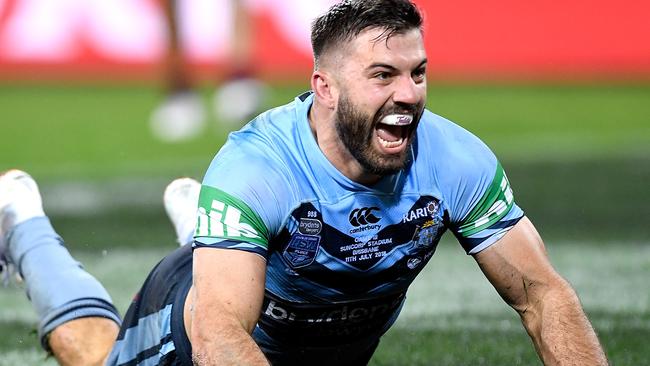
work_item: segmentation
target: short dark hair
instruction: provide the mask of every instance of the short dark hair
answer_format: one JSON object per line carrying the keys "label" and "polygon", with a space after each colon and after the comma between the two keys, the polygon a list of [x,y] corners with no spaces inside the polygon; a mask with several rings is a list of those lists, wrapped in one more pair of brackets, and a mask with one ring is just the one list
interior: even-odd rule
{"label": "short dark hair", "polygon": [[330,8],[326,13],[314,20],[311,30],[311,38],[315,67],[318,68],[320,56],[329,49],[339,44],[353,39],[366,29],[375,28],[386,29],[376,40],[387,39],[394,34],[399,34],[414,29],[422,29],[422,17],[417,7],[410,0],[344,0]]}

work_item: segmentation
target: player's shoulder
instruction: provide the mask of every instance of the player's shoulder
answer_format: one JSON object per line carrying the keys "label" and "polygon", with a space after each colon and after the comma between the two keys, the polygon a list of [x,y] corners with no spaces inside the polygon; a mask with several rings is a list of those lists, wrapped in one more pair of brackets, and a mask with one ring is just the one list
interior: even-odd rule
{"label": "player's shoulder", "polygon": [[273,190],[287,185],[287,173],[285,159],[274,146],[274,142],[267,136],[256,134],[241,134],[228,140],[213,159],[208,168],[202,183],[236,195],[249,191],[256,191],[268,185]]}
{"label": "player's shoulder", "polygon": [[298,97],[293,101],[284,105],[266,111],[255,118],[240,130],[230,133],[226,142],[215,156],[208,169],[204,178],[204,184],[238,195],[254,194],[261,191],[273,191],[280,193],[295,185],[293,181],[294,172],[289,164],[297,153],[299,144],[295,133],[297,124],[301,122],[302,114],[306,116],[305,107],[305,100]]}
{"label": "player's shoulder", "polygon": [[239,150],[251,155],[260,154],[264,155],[277,150],[279,146],[292,146],[295,142],[295,132],[299,123],[305,122],[308,110],[311,104],[311,93],[303,93],[292,101],[283,105],[269,109],[256,117],[239,130],[230,133],[226,142],[221,151]]}
{"label": "player's shoulder", "polygon": [[464,128],[448,119],[433,113],[429,110],[425,110],[417,132],[418,136],[417,154],[423,156],[429,165],[432,165],[439,174],[448,177],[463,176],[481,174],[486,170],[493,175],[497,162],[496,157],[488,146],[478,137]]}

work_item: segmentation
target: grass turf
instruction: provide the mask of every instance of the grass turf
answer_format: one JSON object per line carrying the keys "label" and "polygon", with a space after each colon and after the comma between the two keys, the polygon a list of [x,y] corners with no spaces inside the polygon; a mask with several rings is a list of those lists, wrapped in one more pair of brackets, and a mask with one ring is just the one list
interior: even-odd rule
{"label": "grass turf", "polygon": [[[430,264],[412,286],[404,309],[397,323],[384,337],[370,365],[525,365],[540,364],[529,339],[514,312],[506,306],[484,278],[471,258],[463,254],[459,246],[447,238],[441,245]],[[549,246],[549,252],[557,268],[575,287],[605,347],[613,365],[641,365],[647,361],[646,341],[650,335],[650,293],[639,291],[650,274],[650,245],[611,243],[596,250],[587,243],[565,243]],[[106,285],[122,314],[148,271],[162,255],[175,248],[170,242],[158,248],[138,249],[121,248],[104,251],[79,251],[74,254]],[[4,332],[0,342],[0,365],[31,365],[54,364],[45,360],[34,331],[36,319],[19,287],[0,290],[0,323]]]}
{"label": "grass turf", "polygon": [[[0,120],[3,138],[0,157],[0,166],[21,166],[44,178],[66,179],[72,176],[101,178],[119,175],[167,175],[173,173],[202,174],[206,166],[225,138],[227,130],[217,123],[212,123],[206,133],[197,139],[186,143],[169,145],[157,141],[150,135],[147,122],[149,113],[158,100],[158,93],[154,88],[145,86],[36,86],[0,85]],[[567,85],[563,86],[541,85],[490,85],[468,86],[431,84],[429,88],[428,108],[459,123],[475,133],[491,146],[503,161],[567,161],[646,156],[650,151],[650,109],[647,102],[650,98],[650,85]],[[305,86],[274,86],[267,101],[268,106],[284,104],[304,90]]]}

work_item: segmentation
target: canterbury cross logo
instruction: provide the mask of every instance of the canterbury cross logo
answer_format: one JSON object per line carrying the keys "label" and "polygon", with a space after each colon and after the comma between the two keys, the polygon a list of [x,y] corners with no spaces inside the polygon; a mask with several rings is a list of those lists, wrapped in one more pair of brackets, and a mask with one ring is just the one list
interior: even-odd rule
{"label": "canterbury cross logo", "polygon": [[370,224],[374,224],[380,221],[380,218],[376,217],[372,212],[380,209],[377,207],[365,207],[361,208],[352,210],[349,216],[349,221],[352,225],[356,227]]}

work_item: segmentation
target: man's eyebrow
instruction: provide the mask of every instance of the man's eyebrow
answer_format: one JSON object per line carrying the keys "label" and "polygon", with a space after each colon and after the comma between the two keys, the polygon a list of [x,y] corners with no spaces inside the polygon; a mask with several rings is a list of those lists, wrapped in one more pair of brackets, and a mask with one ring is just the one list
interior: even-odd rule
{"label": "man's eyebrow", "polygon": [[388,69],[392,71],[397,70],[397,68],[389,64],[381,63],[373,63],[366,68],[366,70],[370,70],[376,68],[383,68]]}
{"label": "man's eyebrow", "polygon": [[[367,70],[371,70],[375,68],[384,68],[392,71],[396,71],[398,69],[397,68],[389,64],[378,62],[377,62],[370,65],[365,69]],[[417,69],[422,67],[427,64],[428,60],[428,59],[424,58],[414,69]]]}

